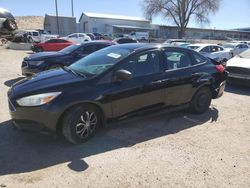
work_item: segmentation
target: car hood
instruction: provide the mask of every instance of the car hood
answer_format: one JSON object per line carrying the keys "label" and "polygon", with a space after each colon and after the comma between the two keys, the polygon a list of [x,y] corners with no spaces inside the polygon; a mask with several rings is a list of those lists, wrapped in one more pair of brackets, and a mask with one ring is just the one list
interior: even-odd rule
{"label": "car hood", "polygon": [[63,69],[58,69],[56,70],[51,70],[43,72],[40,73],[31,77],[25,78],[14,84],[10,90],[11,94],[15,96],[15,97],[25,95],[30,93],[34,94],[35,93],[44,93],[44,89],[47,92],[54,91],[58,91],[66,88],[69,84],[81,82],[88,79],[74,74]]}
{"label": "car hood", "polygon": [[237,56],[235,56],[235,57],[227,61],[227,67],[237,67],[246,68],[250,69],[250,59],[245,58],[241,58]]}
{"label": "car hood", "polygon": [[38,60],[43,59],[56,57],[63,56],[66,54],[59,52],[38,52],[40,53],[36,53],[29,56],[24,59],[27,60]]}

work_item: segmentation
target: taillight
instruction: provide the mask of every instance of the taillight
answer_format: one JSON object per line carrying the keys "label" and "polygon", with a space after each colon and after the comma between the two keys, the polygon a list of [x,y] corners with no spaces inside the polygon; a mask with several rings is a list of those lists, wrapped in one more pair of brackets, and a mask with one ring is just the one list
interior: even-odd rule
{"label": "taillight", "polygon": [[215,67],[218,72],[223,73],[225,70],[226,69],[222,66],[224,65],[216,65]]}

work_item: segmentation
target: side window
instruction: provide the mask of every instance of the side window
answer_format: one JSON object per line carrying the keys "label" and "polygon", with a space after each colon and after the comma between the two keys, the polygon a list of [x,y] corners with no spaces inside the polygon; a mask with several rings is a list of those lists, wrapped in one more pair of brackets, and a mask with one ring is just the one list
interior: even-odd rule
{"label": "side window", "polygon": [[222,47],[218,47],[218,51],[223,51],[224,49]]}
{"label": "side window", "polygon": [[138,55],[133,56],[133,57],[122,65],[119,69],[124,69],[129,71],[132,73],[133,77],[137,77],[147,75],[154,74],[160,72],[160,66],[159,53],[156,51],[151,51],[153,52],[149,52]]}
{"label": "side window", "polygon": [[210,46],[206,46],[208,47],[204,47],[201,51],[201,52],[210,53],[211,53],[211,51]]}
{"label": "side window", "polygon": [[206,58],[197,53],[193,53],[193,54],[195,61],[196,62],[192,63],[193,65],[198,64],[204,63],[208,60]]}
{"label": "side window", "polygon": [[188,67],[192,65],[190,57],[186,52],[181,52],[183,51],[174,50],[176,51],[165,51],[165,58],[166,58],[165,60],[167,64],[168,70],[175,70],[175,69]]}
{"label": "side window", "polygon": [[212,46],[210,47],[211,49],[211,53],[219,51],[218,47],[216,46]]}
{"label": "side window", "polygon": [[87,55],[93,53],[95,50],[96,52],[96,46],[92,45],[93,46],[86,46],[82,47],[75,52],[82,55]]}
{"label": "side window", "polygon": [[79,34],[79,38],[85,37],[85,35],[81,34]]}
{"label": "side window", "polygon": [[77,38],[77,35],[75,34],[71,35],[70,34],[69,38]]}
{"label": "side window", "polygon": [[45,43],[57,43],[57,39],[50,39],[52,40],[49,40]]}
{"label": "side window", "polygon": [[243,43],[242,48],[248,48],[248,46],[244,44]]}

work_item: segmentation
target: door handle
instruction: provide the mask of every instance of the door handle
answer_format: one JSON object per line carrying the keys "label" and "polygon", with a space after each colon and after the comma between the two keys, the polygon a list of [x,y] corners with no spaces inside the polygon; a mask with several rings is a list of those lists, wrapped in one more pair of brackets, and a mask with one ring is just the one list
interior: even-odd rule
{"label": "door handle", "polygon": [[153,84],[153,85],[162,83],[162,80],[155,80],[157,81],[152,81],[151,84]]}
{"label": "door handle", "polygon": [[157,80],[150,83],[154,85],[156,84],[160,84],[165,83],[169,81],[169,79],[164,79],[160,80]]}

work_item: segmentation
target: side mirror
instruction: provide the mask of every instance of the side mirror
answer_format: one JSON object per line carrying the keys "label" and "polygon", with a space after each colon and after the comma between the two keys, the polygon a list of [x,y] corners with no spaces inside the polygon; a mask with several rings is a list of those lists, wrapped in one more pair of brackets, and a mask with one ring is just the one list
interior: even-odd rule
{"label": "side mirror", "polygon": [[115,76],[115,81],[122,81],[131,80],[132,78],[132,73],[126,70],[121,69],[121,70],[116,71]]}

